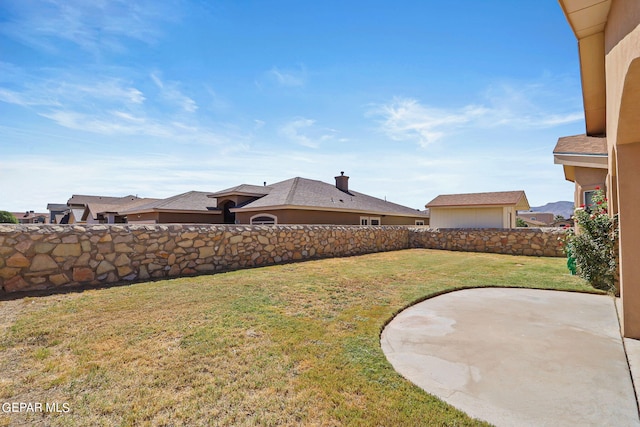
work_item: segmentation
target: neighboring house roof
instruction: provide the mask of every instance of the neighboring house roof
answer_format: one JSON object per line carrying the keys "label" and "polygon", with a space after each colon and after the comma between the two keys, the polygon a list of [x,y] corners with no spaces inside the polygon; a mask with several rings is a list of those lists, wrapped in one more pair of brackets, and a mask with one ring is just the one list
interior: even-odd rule
{"label": "neighboring house roof", "polygon": [[469,207],[492,206],[513,206],[519,210],[528,210],[530,207],[526,197],[525,192],[520,190],[520,191],[489,192],[481,193],[452,194],[450,195],[439,195],[426,205],[427,208],[450,207]]}
{"label": "neighboring house roof", "polygon": [[521,220],[530,226],[537,227],[546,227],[550,224],[548,224],[542,221],[534,220],[518,215],[517,218]]}
{"label": "neighboring house roof", "polygon": [[559,138],[553,152],[555,154],[593,155],[598,156],[608,156],[607,145],[607,141],[606,137],[593,137],[582,134],[580,135],[568,136]]}
{"label": "neighboring house roof", "polygon": [[135,207],[152,203],[159,200],[154,198],[136,198],[130,199],[130,195],[113,203],[91,202],[87,203],[82,217],[83,221],[87,219],[89,214],[96,220],[99,214],[111,213],[116,214],[124,210],[135,208]]}
{"label": "neighboring house roof", "polygon": [[[268,193],[262,197],[241,207],[231,209],[232,212],[257,211],[272,209],[294,209],[317,210],[345,211],[403,216],[418,216],[429,217],[421,211],[390,202],[351,190],[345,192],[339,189],[334,185],[319,181],[298,177],[290,179],[259,188]],[[219,197],[220,192],[211,195]]]}
{"label": "neighboring house roof", "polygon": [[51,203],[47,204],[47,209],[50,211],[64,211],[68,209],[68,206],[65,204],[64,204]]}
{"label": "neighboring house roof", "polygon": [[221,198],[225,196],[239,195],[259,197],[268,194],[272,188],[269,186],[261,186],[245,184],[240,185],[223,190],[213,193],[209,193],[209,197],[214,198]]}
{"label": "neighboring house roof", "polygon": [[24,212],[11,212],[12,215],[21,222],[29,222],[39,218],[44,219],[47,223],[49,218],[50,213],[40,213],[32,211],[28,211]]}
{"label": "neighboring house roof", "polygon": [[73,195],[67,202],[67,206],[76,205],[86,205],[89,203],[103,203],[108,204],[119,203],[123,203],[128,200],[130,201],[133,200],[138,199],[136,196],[132,195],[121,197],[99,196],[85,195]]}
{"label": "neighboring house roof", "polygon": [[126,209],[118,212],[122,214],[144,213],[151,212],[192,212],[218,214],[222,212],[216,208],[216,201],[208,197],[211,193],[207,192],[193,191],[188,192],[164,199],[156,200],[155,201]]}

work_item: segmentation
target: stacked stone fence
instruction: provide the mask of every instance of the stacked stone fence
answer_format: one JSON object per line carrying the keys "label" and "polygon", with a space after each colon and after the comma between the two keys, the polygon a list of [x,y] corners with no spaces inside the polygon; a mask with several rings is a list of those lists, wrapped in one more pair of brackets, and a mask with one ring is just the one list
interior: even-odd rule
{"label": "stacked stone fence", "polygon": [[432,230],[421,227],[385,226],[377,227],[314,225],[281,225],[275,226],[171,224],[167,225],[0,225],[0,293],[76,287],[86,287],[219,272],[312,259],[348,256],[413,248],[426,248],[546,256],[564,256],[557,239],[562,232],[554,229],[514,230],[474,230],[462,229]]}
{"label": "stacked stone fence", "polygon": [[0,288],[6,292],[78,286],[90,286],[219,272],[315,258],[348,256],[407,248],[409,230],[405,227],[309,226],[231,226],[209,225],[126,225],[0,225]]}
{"label": "stacked stone fence", "polygon": [[515,255],[555,257],[564,257],[565,255],[561,239],[565,236],[566,230],[558,228],[528,228],[506,229],[419,229],[412,229],[409,240],[409,248],[425,248],[458,251],[495,253]]}

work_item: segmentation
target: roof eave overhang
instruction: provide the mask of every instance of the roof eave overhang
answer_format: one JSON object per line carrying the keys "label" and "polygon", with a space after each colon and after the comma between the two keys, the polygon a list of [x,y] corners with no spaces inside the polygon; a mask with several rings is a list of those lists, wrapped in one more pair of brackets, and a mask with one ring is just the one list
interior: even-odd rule
{"label": "roof eave overhang", "polygon": [[381,211],[364,210],[344,208],[321,207],[313,206],[289,205],[277,205],[273,206],[251,207],[233,208],[229,211],[233,213],[252,212],[265,212],[273,210],[282,210],[286,209],[299,210],[325,211],[334,212],[343,212],[373,215],[378,215],[427,218],[430,216],[417,210],[415,214]]}
{"label": "roof eave overhang", "polygon": [[244,192],[226,192],[224,193],[215,193],[207,195],[208,198],[219,198],[237,196],[258,197],[262,197],[266,195],[266,193]]}
{"label": "roof eave overhang", "polygon": [[430,209],[436,208],[449,208],[456,209],[461,208],[459,209],[468,208],[485,208],[508,207],[513,207],[518,208],[520,202],[515,203],[511,203],[507,204],[502,203],[498,204],[480,204],[458,205],[431,205],[427,204],[426,207]]}
{"label": "roof eave overhang", "polygon": [[604,33],[611,4],[611,0],[592,0],[586,3],[582,0],[559,0],[562,10],[578,41],[579,54],[586,128],[586,133],[591,136],[606,134],[606,93]]}
{"label": "roof eave overhang", "polygon": [[560,164],[564,166],[570,166],[603,169],[608,169],[608,156],[605,154],[595,154],[573,153],[560,153],[556,152],[554,155],[554,164]]}

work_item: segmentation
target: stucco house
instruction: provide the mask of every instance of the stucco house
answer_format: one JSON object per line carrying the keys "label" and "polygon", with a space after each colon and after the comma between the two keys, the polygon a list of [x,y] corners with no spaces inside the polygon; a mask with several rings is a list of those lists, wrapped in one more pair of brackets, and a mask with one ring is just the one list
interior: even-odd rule
{"label": "stucco house", "polygon": [[574,205],[577,209],[580,205],[590,206],[591,199],[597,188],[605,189],[608,166],[607,141],[605,137],[592,137],[584,134],[559,138],[553,152],[554,156],[554,163],[563,165],[565,179],[575,183]]}
{"label": "stucco house", "polygon": [[164,199],[156,199],[134,206],[130,206],[118,211],[119,215],[126,217],[126,223],[193,223],[218,224],[223,222],[223,218],[222,211],[217,208],[215,201],[208,197],[209,192],[194,191],[190,191]]}
{"label": "stucco house", "polygon": [[430,228],[516,228],[517,210],[529,210],[530,206],[528,202],[524,191],[504,191],[500,192],[470,193],[462,194],[440,195],[425,205],[430,211]]}
{"label": "stucco house", "polygon": [[258,186],[245,184],[209,194],[217,200],[217,206],[223,213],[225,223],[251,224],[327,224],[350,225],[428,225],[429,217],[427,213],[351,190],[349,186],[349,177],[343,173],[335,178],[335,185],[316,180],[298,177],[268,185]]}
{"label": "stucco house", "polygon": [[74,195],[66,202],[69,209],[69,215],[67,221],[70,224],[76,223],[85,224],[114,223],[122,223],[126,222],[125,218],[119,212],[130,208],[136,206],[149,203],[158,199],[141,198],[131,195],[120,197],[81,195]]}
{"label": "stucco house", "polygon": [[606,138],[607,155],[606,186],[610,214],[619,214],[619,253],[622,330],[624,337],[640,339],[640,265],[637,261],[640,257],[640,222],[637,217],[640,210],[640,100],[640,0],[559,0],[560,5],[577,39],[582,85],[586,137]]}
{"label": "stucco house", "polygon": [[49,223],[49,213],[39,213],[32,211],[18,212],[11,212],[18,221],[19,224],[44,224]]}
{"label": "stucco house", "polygon": [[52,224],[66,224],[69,218],[70,210],[67,204],[55,203],[47,203],[47,209],[49,212],[49,222]]}

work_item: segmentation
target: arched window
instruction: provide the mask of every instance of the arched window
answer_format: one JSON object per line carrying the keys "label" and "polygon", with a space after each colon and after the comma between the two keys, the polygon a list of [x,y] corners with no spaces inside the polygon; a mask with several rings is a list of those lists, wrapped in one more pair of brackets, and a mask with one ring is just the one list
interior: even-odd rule
{"label": "arched window", "polygon": [[250,220],[250,224],[253,225],[273,225],[277,224],[277,216],[269,214],[263,213],[262,214],[258,214],[251,217]]}

